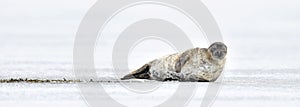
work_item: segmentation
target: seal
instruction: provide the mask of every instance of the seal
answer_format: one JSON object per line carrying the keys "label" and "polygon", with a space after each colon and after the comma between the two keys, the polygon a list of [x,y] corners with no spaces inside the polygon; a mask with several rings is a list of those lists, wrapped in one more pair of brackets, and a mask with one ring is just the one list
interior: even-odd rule
{"label": "seal", "polygon": [[154,60],[146,64],[140,68],[124,76],[121,80],[134,79],[145,79],[161,81],[171,81],[173,80],[187,82],[211,82],[216,80],[220,75],[223,70],[226,60],[227,51],[227,47],[224,43],[220,42],[215,42],[208,47],[210,48],[196,48],[190,49],[186,51],[173,54]]}

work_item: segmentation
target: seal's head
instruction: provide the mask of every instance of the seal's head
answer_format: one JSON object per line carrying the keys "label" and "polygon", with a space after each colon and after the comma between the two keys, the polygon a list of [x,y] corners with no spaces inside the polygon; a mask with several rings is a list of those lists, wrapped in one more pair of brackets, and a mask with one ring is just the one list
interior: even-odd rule
{"label": "seal's head", "polygon": [[213,60],[220,60],[224,59],[227,53],[227,47],[224,43],[220,42],[217,42],[213,43],[213,44],[209,46],[208,51],[210,54]]}

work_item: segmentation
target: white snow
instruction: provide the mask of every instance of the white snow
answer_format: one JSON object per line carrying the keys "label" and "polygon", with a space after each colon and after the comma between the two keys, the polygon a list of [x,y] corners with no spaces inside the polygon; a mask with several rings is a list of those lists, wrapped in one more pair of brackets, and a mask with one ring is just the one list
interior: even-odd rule
{"label": "white snow", "polygon": [[[236,0],[203,0],[217,21],[223,34],[224,40],[228,47],[228,52],[227,63],[224,75],[223,85],[213,106],[217,107],[226,105],[232,107],[267,107],[265,106],[280,107],[284,106],[293,107],[298,107],[300,104],[300,86],[298,82],[300,81],[300,46],[299,41],[300,29],[299,10],[300,0],[250,0],[246,1]],[[76,32],[80,22],[87,10],[96,2],[94,0],[0,0],[0,79],[20,78],[37,79],[78,79],[74,76],[73,67],[73,46]],[[79,89],[75,83],[63,83],[59,84],[43,83],[0,83],[0,107],[8,106],[17,107],[23,106],[40,107],[51,107],[55,106],[62,107],[66,106],[79,107],[83,107],[88,106],[83,98]],[[107,81],[112,78],[114,82],[110,82],[98,83],[105,86],[106,92],[116,100],[129,106],[147,106],[155,105],[164,101],[171,96],[178,85],[178,82],[171,82],[159,83],[159,88],[151,87],[156,93],[152,93],[145,94],[128,90],[120,85],[116,83],[116,78],[109,62],[110,58],[104,58],[97,61],[96,68],[98,79]],[[156,52],[151,53],[143,50],[143,45],[147,45],[150,49],[149,43],[139,44],[136,49],[136,53],[129,55],[130,65],[130,69],[141,65],[140,62],[146,62],[155,55],[159,57],[169,52],[173,54],[174,50],[167,46],[163,46],[166,51]],[[189,86],[196,85],[197,89],[187,106],[199,106],[203,98],[204,92],[209,83],[182,83]],[[140,87],[151,86],[158,82],[132,80],[130,84],[134,87]],[[98,43],[104,47],[112,40],[102,40],[106,43]],[[92,96],[98,95],[97,93],[88,94]],[[178,96],[179,101],[182,96]]]}

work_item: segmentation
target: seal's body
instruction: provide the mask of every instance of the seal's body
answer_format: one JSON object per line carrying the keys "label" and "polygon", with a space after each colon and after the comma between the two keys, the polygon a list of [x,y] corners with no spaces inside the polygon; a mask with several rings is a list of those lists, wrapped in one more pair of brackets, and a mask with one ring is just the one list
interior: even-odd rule
{"label": "seal's body", "polygon": [[146,64],[138,70],[134,71],[127,75],[120,79],[122,79],[122,80],[126,79],[130,79],[134,78],[139,79],[148,79],[162,81],[174,80],[183,81],[190,81],[194,82],[195,81],[202,82],[215,81],[220,75],[224,67],[226,61],[225,57],[227,53],[227,48],[224,43],[219,42],[212,44],[208,49],[204,48],[196,48],[188,50],[184,52],[177,53],[160,58],[152,61]]}

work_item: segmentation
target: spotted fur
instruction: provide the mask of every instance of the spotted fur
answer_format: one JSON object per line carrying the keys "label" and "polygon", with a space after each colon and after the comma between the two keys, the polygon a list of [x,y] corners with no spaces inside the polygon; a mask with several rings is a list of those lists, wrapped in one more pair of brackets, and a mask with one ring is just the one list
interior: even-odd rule
{"label": "spotted fur", "polygon": [[[177,53],[166,56],[163,57],[152,61],[144,65],[144,66],[137,70],[123,77],[122,80],[127,79],[137,78],[138,79],[146,79],[162,81],[176,80],[181,81],[203,82],[210,81],[215,81],[220,75],[223,70],[225,64],[226,58],[218,59],[217,61],[214,57],[213,59],[212,53],[208,50],[210,49],[202,48],[194,48],[183,52]],[[224,45],[226,49],[226,51],[225,56],[227,52],[227,47]]]}

